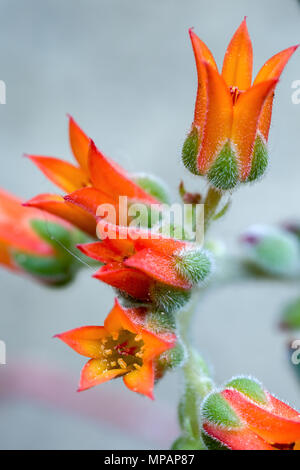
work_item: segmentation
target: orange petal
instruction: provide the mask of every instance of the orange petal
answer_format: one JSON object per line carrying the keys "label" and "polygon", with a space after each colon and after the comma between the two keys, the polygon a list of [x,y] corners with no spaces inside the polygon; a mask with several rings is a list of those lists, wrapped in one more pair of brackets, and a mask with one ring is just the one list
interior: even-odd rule
{"label": "orange petal", "polygon": [[296,418],[288,418],[278,415],[275,410],[270,407],[270,410],[253,402],[243,394],[234,389],[227,389],[222,392],[223,397],[227,400],[243,420],[247,422],[248,426],[259,435],[270,443],[288,444],[300,440],[300,415]]}
{"label": "orange petal", "polygon": [[273,91],[277,83],[277,80],[273,79],[265,82],[259,83],[240,95],[234,108],[234,117],[232,129],[232,140],[236,147],[237,155],[240,165],[240,176],[242,180],[246,180],[251,170],[251,162],[254,143],[258,127],[258,122],[262,108],[268,95]]}
{"label": "orange petal", "polygon": [[108,247],[104,240],[103,242],[99,242],[84,244],[77,245],[77,248],[87,256],[99,261],[103,263],[109,263],[115,261],[121,262],[124,257],[117,253],[113,250]]}
{"label": "orange petal", "polygon": [[120,195],[150,203],[159,203],[159,201],[152,197],[130,179],[129,175],[125,171],[120,169],[120,167],[115,165],[98,150],[93,141],[90,141],[89,160],[89,166],[92,183],[97,188],[106,193],[111,195],[116,198]]}
{"label": "orange petal", "polygon": [[126,268],[122,263],[118,263],[114,262],[106,265],[100,268],[93,276],[99,280],[108,284],[126,293],[132,297],[138,299],[145,301],[149,301],[149,292],[151,285],[153,282],[148,276],[140,272],[130,268]]}
{"label": "orange petal", "polygon": [[68,195],[64,196],[64,200],[71,204],[73,204],[96,217],[99,212],[100,206],[108,204],[113,211],[116,215],[114,216],[117,218],[118,211],[118,207],[114,199],[108,195],[101,191],[95,188],[91,187],[79,189],[78,190]]}
{"label": "orange petal", "polygon": [[83,171],[88,175],[88,160],[89,142],[89,138],[82,130],[77,124],[71,116],[69,116],[69,135],[70,143],[73,154]]}
{"label": "orange petal", "polygon": [[41,194],[32,199],[26,203],[27,206],[34,207],[44,210],[50,213],[60,217],[65,220],[73,224],[80,229],[84,231],[94,237],[95,237],[96,233],[96,221],[94,217],[79,207],[72,204],[67,203],[62,196],[54,194]]}
{"label": "orange petal", "polygon": [[252,431],[246,427],[241,429],[233,430],[235,429],[227,429],[207,422],[203,424],[203,428],[209,436],[214,438],[218,441],[225,445],[231,450],[275,450],[270,445]]}
{"label": "orange petal", "polygon": [[144,354],[143,359],[144,361],[148,361],[153,359],[157,357],[167,350],[168,350],[175,346],[176,342],[176,334],[156,334],[143,328],[141,332],[145,346]]}
{"label": "orange petal", "polygon": [[79,386],[78,391],[83,391],[88,389],[92,387],[108,381],[122,375],[127,371],[123,369],[115,369],[107,370],[107,364],[100,359],[90,359],[84,367],[82,371]]}
{"label": "orange petal", "polygon": [[10,249],[9,244],[8,244],[4,242],[0,241],[0,264],[1,264],[12,270],[18,271],[18,269],[15,265],[11,257],[10,253]]}
{"label": "orange petal", "polygon": [[192,45],[194,53],[197,71],[198,79],[198,84],[196,101],[195,105],[194,124],[197,126],[200,133],[200,138],[202,138],[203,131],[206,119],[208,98],[207,97],[207,77],[206,70],[205,66],[203,62],[205,61],[211,65],[216,71],[217,69],[216,64],[212,54],[203,41],[190,29],[189,32]]}
{"label": "orange petal", "polygon": [[125,266],[137,269],[154,279],[164,284],[183,289],[191,289],[191,284],[180,277],[175,267],[175,261],[169,256],[165,256],[148,249],[145,249],[138,252],[124,261]]}
{"label": "orange petal", "polygon": [[101,352],[100,348],[101,344],[101,340],[107,335],[105,328],[101,326],[86,326],[78,328],[54,336],[64,342],[78,353],[84,356],[91,358],[96,358],[96,359],[101,357]]}
{"label": "orange petal", "polygon": [[231,40],[224,57],[222,75],[229,88],[230,87],[237,87],[240,91],[246,90],[251,86],[253,61],[253,55],[252,44],[249,35],[245,17],[244,19]]}
{"label": "orange petal", "polygon": [[[263,81],[271,79],[279,79],[280,76],[288,61],[292,55],[296,50],[299,46],[293,46],[286,49],[275,55],[268,60],[261,69],[255,79],[254,84],[260,83]],[[264,137],[267,142],[268,138],[271,120],[274,94],[272,92],[266,100],[264,105],[262,111],[259,121],[258,128]]]}
{"label": "orange petal", "polygon": [[129,373],[124,376],[123,380],[125,384],[130,390],[147,396],[151,399],[154,399],[153,393],[154,385],[154,367],[152,361],[147,361],[149,362],[144,363],[141,369],[134,371]]}
{"label": "orange petal", "polygon": [[198,168],[201,173],[206,173],[212,163],[230,136],[233,114],[233,105],[230,93],[223,79],[215,69],[210,64],[206,63],[205,64],[207,75],[208,107],[207,116],[202,146],[198,160]]}
{"label": "orange petal", "polygon": [[122,329],[130,331],[136,334],[139,330],[136,323],[136,313],[144,314],[144,309],[126,309],[122,307],[117,299],[115,299],[114,306],[106,318],[104,324],[105,328],[108,332],[113,333],[117,332]]}
{"label": "orange petal", "polygon": [[27,155],[36,165],[44,174],[44,175],[60,188],[67,192],[72,192],[89,184],[89,179],[85,172],[81,169],[67,162],[57,158],[33,155]]}

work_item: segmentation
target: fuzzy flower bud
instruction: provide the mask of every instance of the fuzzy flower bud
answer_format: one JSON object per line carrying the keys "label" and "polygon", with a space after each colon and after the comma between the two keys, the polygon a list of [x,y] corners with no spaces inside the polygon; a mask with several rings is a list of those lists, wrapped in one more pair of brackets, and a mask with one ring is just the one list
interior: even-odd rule
{"label": "fuzzy flower bud", "polygon": [[257,380],[242,376],[234,378],[226,384],[222,391],[215,391],[206,397],[201,408],[201,417],[204,432],[203,438],[208,448],[220,446],[233,450],[300,450],[300,414],[296,411],[270,394]]}

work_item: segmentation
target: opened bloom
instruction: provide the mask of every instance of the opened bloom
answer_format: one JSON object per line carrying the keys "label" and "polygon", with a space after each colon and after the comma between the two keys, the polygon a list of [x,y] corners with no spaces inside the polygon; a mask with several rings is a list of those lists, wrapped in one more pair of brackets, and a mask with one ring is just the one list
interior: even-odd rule
{"label": "opened bloom", "polygon": [[209,447],[219,444],[233,450],[300,450],[300,413],[281,401],[274,397],[261,386],[256,380],[245,377],[237,377],[230,381],[221,392],[214,392],[207,397],[203,403],[201,416],[205,433],[204,438]]}
{"label": "opened bloom", "polygon": [[[146,191],[118,165],[98,150],[93,142],[70,117],[69,122],[69,133],[71,149],[76,160],[76,165],[57,158],[35,155],[27,155],[45,175],[49,179],[67,194],[65,198],[61,195],[53,194],[41,194],[27,202],[27,205],[37,207],[64,218],[91,235],[95,236],[96,222],[95,218],[98,207],[103,204],[109,204],[118,208],[119,196],[127,196],[130,201],[134,202],[138,201],[147,204],[158,204],[160,201]],[[73,199],[78,202],[77,206],[72,204]],[[143,178],[135,178],[143,184]]]}
{"label": "opened bloom", "polygon": [[78,242],[86,239],[79,231],[63,220],[34,208],[24,207],[20,199],[0,189],[0,263],[14,271],[29,274],[42,281],[54,284],[64,283],[72,278],[79,266],[78,262],[69,252]]}
{"label": "opened bloom", "polygon": [[78,245],[79,249],[87,256],[105,264],[93,275],[98,279],[126,293],[131,297],[147,302],[154,302],[158,307],[157,302],[161,302],[160,306],[167,309],[165,302],[175,300],[184,302],[188,299],[190,290],[197,282],[205,280],[211,270],[211,260],[207,252],[198,248],[192,243],[162,236],[146,230],[129,227],[113,226],[106,223],[102,223],[107,235],[102,241]]}
{"label": "opened bloom", "polygon": [[176,335],[169,333],[160,334],[150,331],[146,326],[146,310],[141,308],[137,309],[125,309],[116,300],[113,308],[105,320],[104,326],[85,326],[57,335],[57,337],[67,344],[77,352],[86,357],[91,358],[83,368],[79,386],[79,392],[121,376],[125,384],[130,390],[140,393],[152,398],[155,379],[155,362],[161,354],[174,346],[176,341]]}
{"label": "opened bloom", "polygon": [[245,19],[234,35],[226,51],[221,75],[218,71],[217,66],[211,52],[194,32],[189,30],[195,57],[198,77],[198,86],[193,125],[184,145],[182,156],[185,166],[192,172],[199,175],[206,175],[212,185],[219,189],[224,190],[232,189],[240,182],[254,181],[264,173],[268,162],[267,149],[266,147],[271,120],[274,91],[279,78],[287,62],[298,46],[290,47],[275,55],[265,63],[252,84],[252,71],[253,59],[252,46]]}

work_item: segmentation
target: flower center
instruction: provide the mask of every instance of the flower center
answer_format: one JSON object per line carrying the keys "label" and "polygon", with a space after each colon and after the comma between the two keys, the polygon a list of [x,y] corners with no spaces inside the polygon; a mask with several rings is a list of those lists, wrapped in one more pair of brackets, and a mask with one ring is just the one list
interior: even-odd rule
{"label": "flower center", "polygon": [[143,357],[144,343],[141,335],[133,333],[127,330],[120,330],[120,331],[102,340],[101,345],[102,358],[107,366],[107,370],[116,369],[124,369],[124,373],[127,373],[135,369],[140,369],[143,363]]}

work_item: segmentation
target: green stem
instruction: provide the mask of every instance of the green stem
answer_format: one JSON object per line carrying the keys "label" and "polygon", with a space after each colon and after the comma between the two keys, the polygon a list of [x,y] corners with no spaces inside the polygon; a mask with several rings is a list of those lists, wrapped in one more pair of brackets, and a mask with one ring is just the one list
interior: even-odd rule
{"label": "green stem", "polygon": [[204,218],[204,226],[205,232],[206,232],[212,219],[216,212],[218,206],[222,197],[222,193],[214,188],[215,187],[210,186],[207,193],[204,201],[205,207],[204,206],[205,211]]}
{"label": "green stem", "polygon": [[205,397],[213,388],[213,382],[209,374],[208,368],[199,353],[191,346],[190,335],[191,320],[197,305],[198,295],[195,293],[189,305],[186,309],[182,310],[179,316],[179,333],[186,350],[187,356],[183,369],[184,381],[184,392],[179,405],[179,419],[183,434],[189,439],[195,442],[196,448],[205,448],[201,438],[201,424],[199,421],[199,408],[202,401]]}

